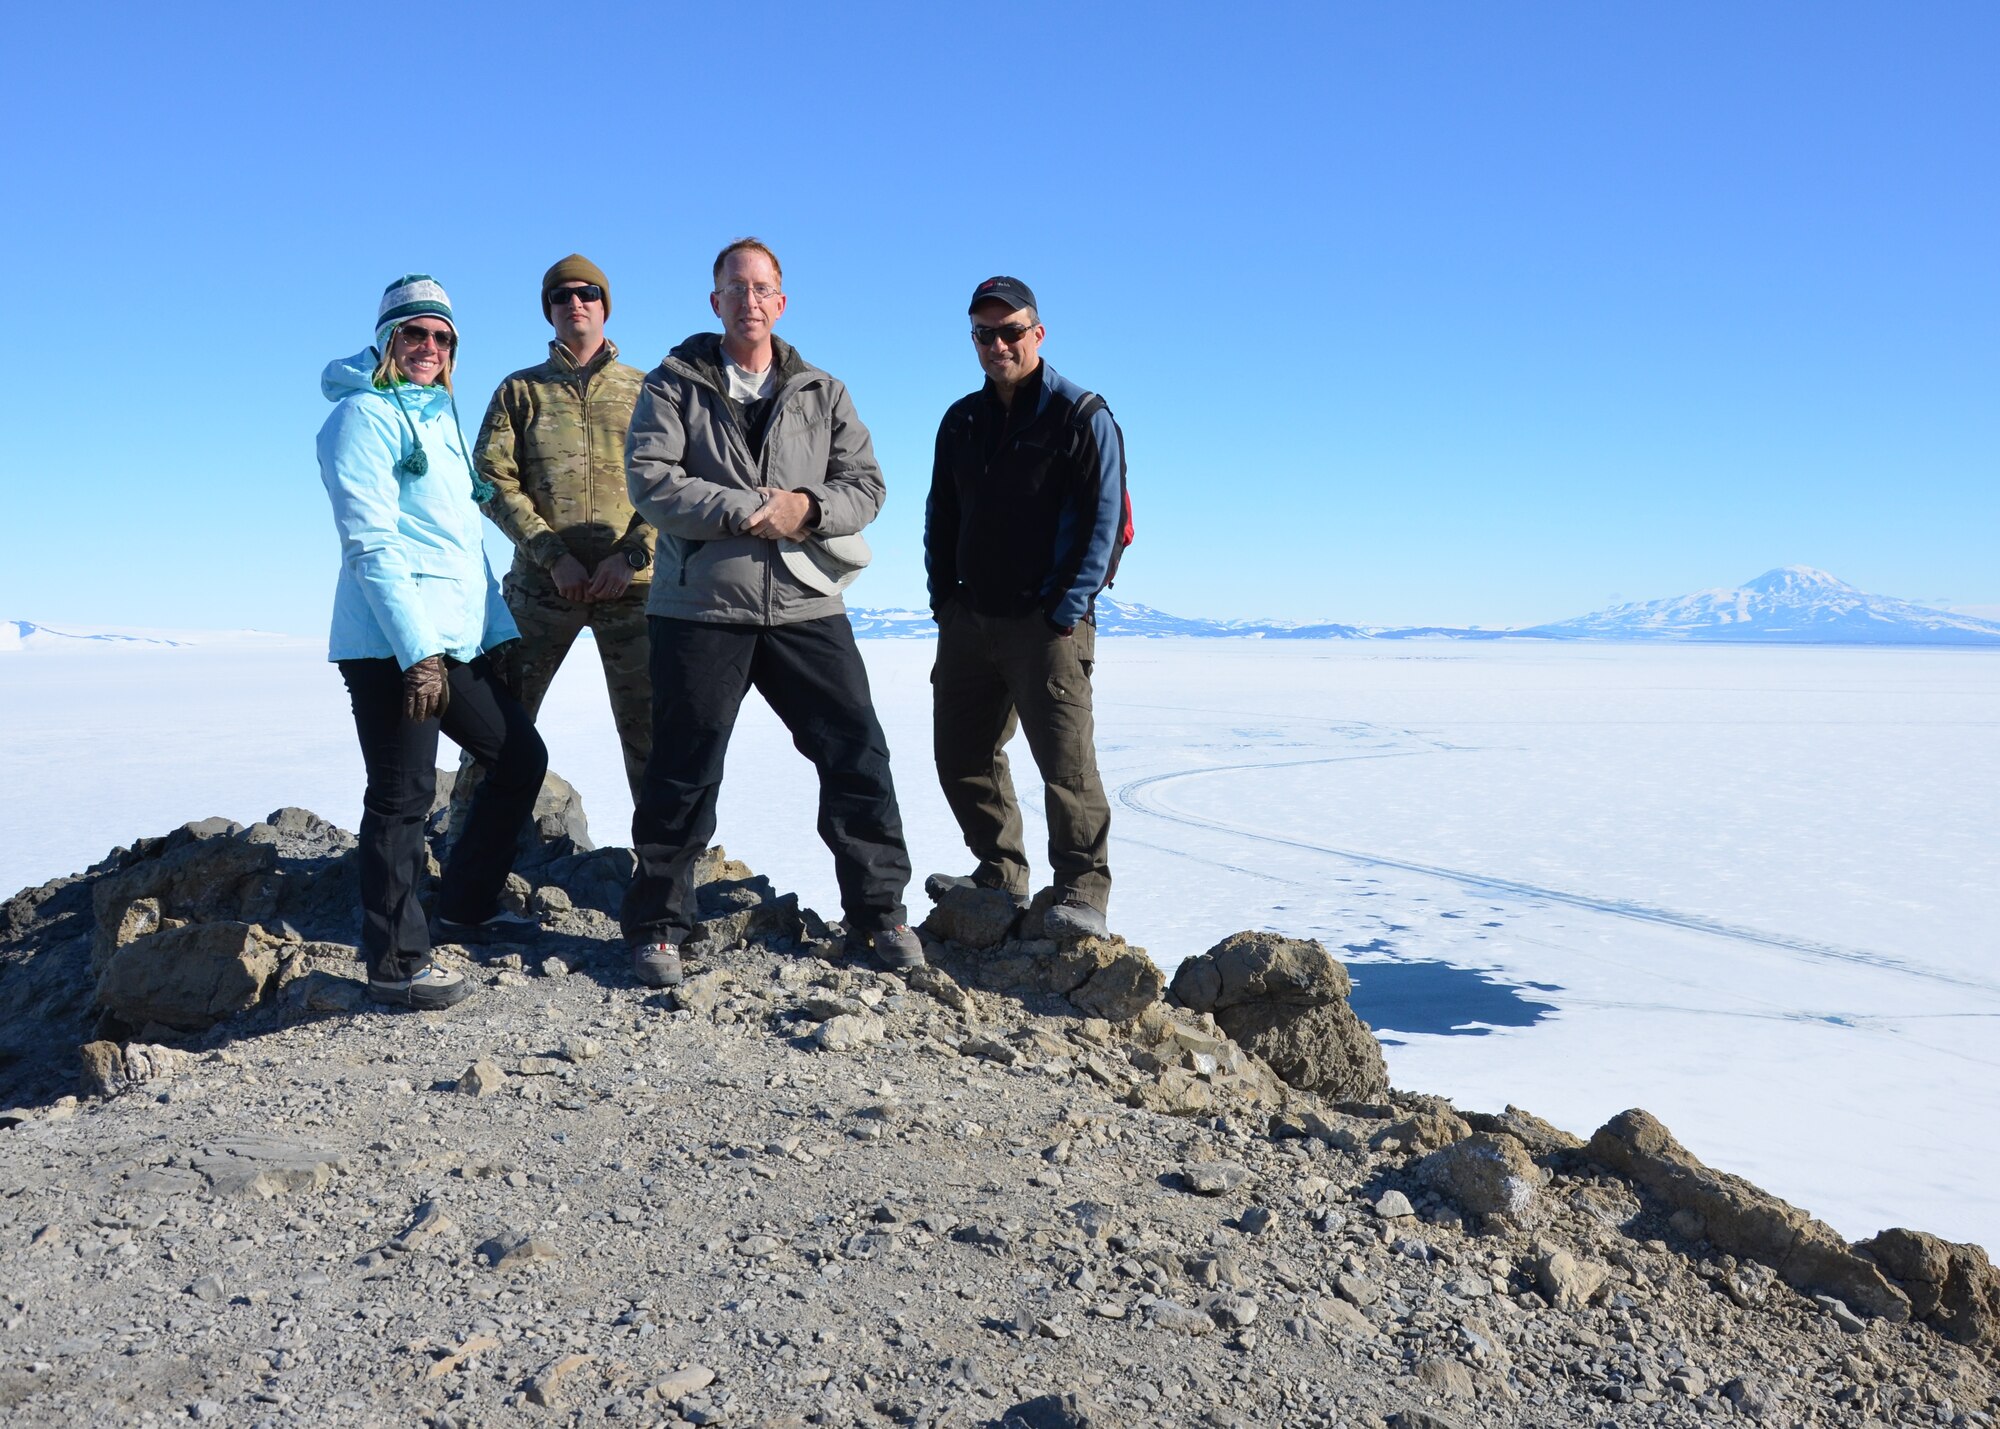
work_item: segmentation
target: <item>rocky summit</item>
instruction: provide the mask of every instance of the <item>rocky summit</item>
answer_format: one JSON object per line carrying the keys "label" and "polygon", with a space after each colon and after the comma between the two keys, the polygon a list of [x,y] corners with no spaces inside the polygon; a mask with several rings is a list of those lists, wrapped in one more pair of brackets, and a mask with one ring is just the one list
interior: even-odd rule
{"label": "rocky summit", "polygon": [[1042,938],[1039,912],[974,888],[946,894],[922,929],[931,966],[901,977],[848,957],[839,930],[717,849],[705,857],[686,983],[661,994],[632,980],[613,916],[634,862],[628,849],[594,848],[573,790],[551,778],[507,895],[546,927],[535,944],[440,951],[480,985],[476,997],[443,1015],[372,1010],[357,959],[353,837],[297,808],[254,825],[195,823],[0,904],[0,1416],[20,1425],[686,1425],[1139,1426],[1990,1426],[2000,1412],[2000,1281],[1980,1249],[1897,1228],[1852,1245],[1807,1214],[1704,1162],[1636,1108],[1582,1140],[1518,1109],[1487,1116],[1389,1086],[1378,1045],[1347,1004],[1347,973],[1319,944],[1248,931],[1182,962],[1169,988],[1152,957],[1118,939]]}

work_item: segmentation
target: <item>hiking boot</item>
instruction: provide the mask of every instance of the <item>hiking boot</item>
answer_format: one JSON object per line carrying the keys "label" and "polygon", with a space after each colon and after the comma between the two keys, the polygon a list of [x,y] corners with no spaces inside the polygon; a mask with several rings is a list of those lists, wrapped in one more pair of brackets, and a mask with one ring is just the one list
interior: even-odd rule
{"label": "hiking boot", "polygon": [[908,972],[927,965],[922,944],[917,934],[904,924],[878,931],[870,935],[868,941],[869,947],[878,965],[887,971]]}
{"label": "hiking boot", "polygon": [[[982,889],[1006,892],[994,884],[980,882],[974,878],[937,873],[927,876],[924,886],[925,893],[935,902],[940,901],[947,892]],[[1029,906],[1030,900],[1027,894],[1008,893],[1017,909],[1024,910]]]}
{"label": "hiking boot", "polygon": [[535,940],[542,932],[541,924],[534,915],[501,910],[482,921],[467,923],[448,919],[440,914],[431,920],[431,936],[434,943],[454,943],[462,945],[477,945],[491,943],[526,943]]}
{"label": "hiking boot", "polygon": [[636,944],[632,949],[632,970],[635,977],[646,986],[660,988],[678,986],[683,982],[684,973],[678,944],[664,940],[653,940]]}
{"label": "hiking boot", "polygon": [[1109,936],[1105,913],[1071,895],[1048,908],[1043,917],[1044,931],[1047,936],[1059,939]]}
{"label": "hiking boot", "polygon": [[368,986],[371,1000],[380,1004],[426,1011],[445,1010],[464,1000],[472,992],[472,985],[462,974],[430,964],[408,979],[385,979],[371,975]]}

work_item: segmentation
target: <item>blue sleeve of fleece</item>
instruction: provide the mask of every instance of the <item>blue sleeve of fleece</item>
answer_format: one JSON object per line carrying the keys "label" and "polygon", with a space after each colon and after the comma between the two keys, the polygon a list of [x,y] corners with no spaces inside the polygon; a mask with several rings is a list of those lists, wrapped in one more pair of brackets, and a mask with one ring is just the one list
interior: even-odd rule
{"label": "blue sleeve of fleece", "polygon": [[403,669],[444,650],[444,642],[430,620],[419,596],[400,528],[399,478],[394,468],[401,449],[400,436],[374,417],[361,401],[343,401],[320,432],[317,445],[323,482],[330,496],[345,567],[353,572],[377,623]]}
{"label": "blue sleeve of fleece", "polygon": [[[1057,552],[1074,552],[1074,567],[1047,613],[1052,624],[1067,628],[1079,623],[1106,582],[1123,517],[1125,463],[1118,428],[1108,408],[1100,407],[1091,417],[1084,458],[1092,467],[1079,482],[1075,503],[1063,512],[1058,533]],[[1070,562],[1059,555],[1059,575]]]}

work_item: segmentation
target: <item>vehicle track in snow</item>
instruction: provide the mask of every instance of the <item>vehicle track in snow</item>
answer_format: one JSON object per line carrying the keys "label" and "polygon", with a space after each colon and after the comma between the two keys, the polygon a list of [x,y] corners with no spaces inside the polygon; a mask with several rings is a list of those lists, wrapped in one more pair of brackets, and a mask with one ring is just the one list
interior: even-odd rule
{"label": "vehicle track in snow", "polygon": [[1841,963],[2000,996],[2000,983],[1914,965],[1892,955],[1740,926],[1701,915],[1650,906],[1631,900],[1594,896],[1481,873],[1303,840],[1176,809],[1159,797],[1162,786],[1185,780],[1253,771],[1320,766],[1365,760],[1472,751],[1462,746],[1331,755],[1305,759],[1242,762],[1146,775],[1121,783],[1114,792],[1118,803],[1129,810],[1173,823],[1337,858],[1361,867],[1391,869],[1445,881],[1478,892],[1545,901],[1606,915],[1774,949],[1806,960]]}

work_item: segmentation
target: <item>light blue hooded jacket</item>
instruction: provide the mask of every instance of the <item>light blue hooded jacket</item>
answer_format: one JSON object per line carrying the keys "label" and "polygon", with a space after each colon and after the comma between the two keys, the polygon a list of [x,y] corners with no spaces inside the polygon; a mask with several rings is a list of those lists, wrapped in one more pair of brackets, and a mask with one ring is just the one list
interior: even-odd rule
{"label": "light blue hooded jacket", "polygon": [[[321,391],[337,406],[318,434],[316,450],[343,550],[330,631],[329,660],[393,657],[404,670],[432,654],[466,660],[519,636],[483,550],[483,516],[475,501],[469,457],[445,387],[402,385],[393,396],[371,384],[377,353],[371,348],[326,366]],[[398,463],[412,451],[410,429],[397,407],[398,395],[422,443],[429,469],[420,476],[397,470]]]}

